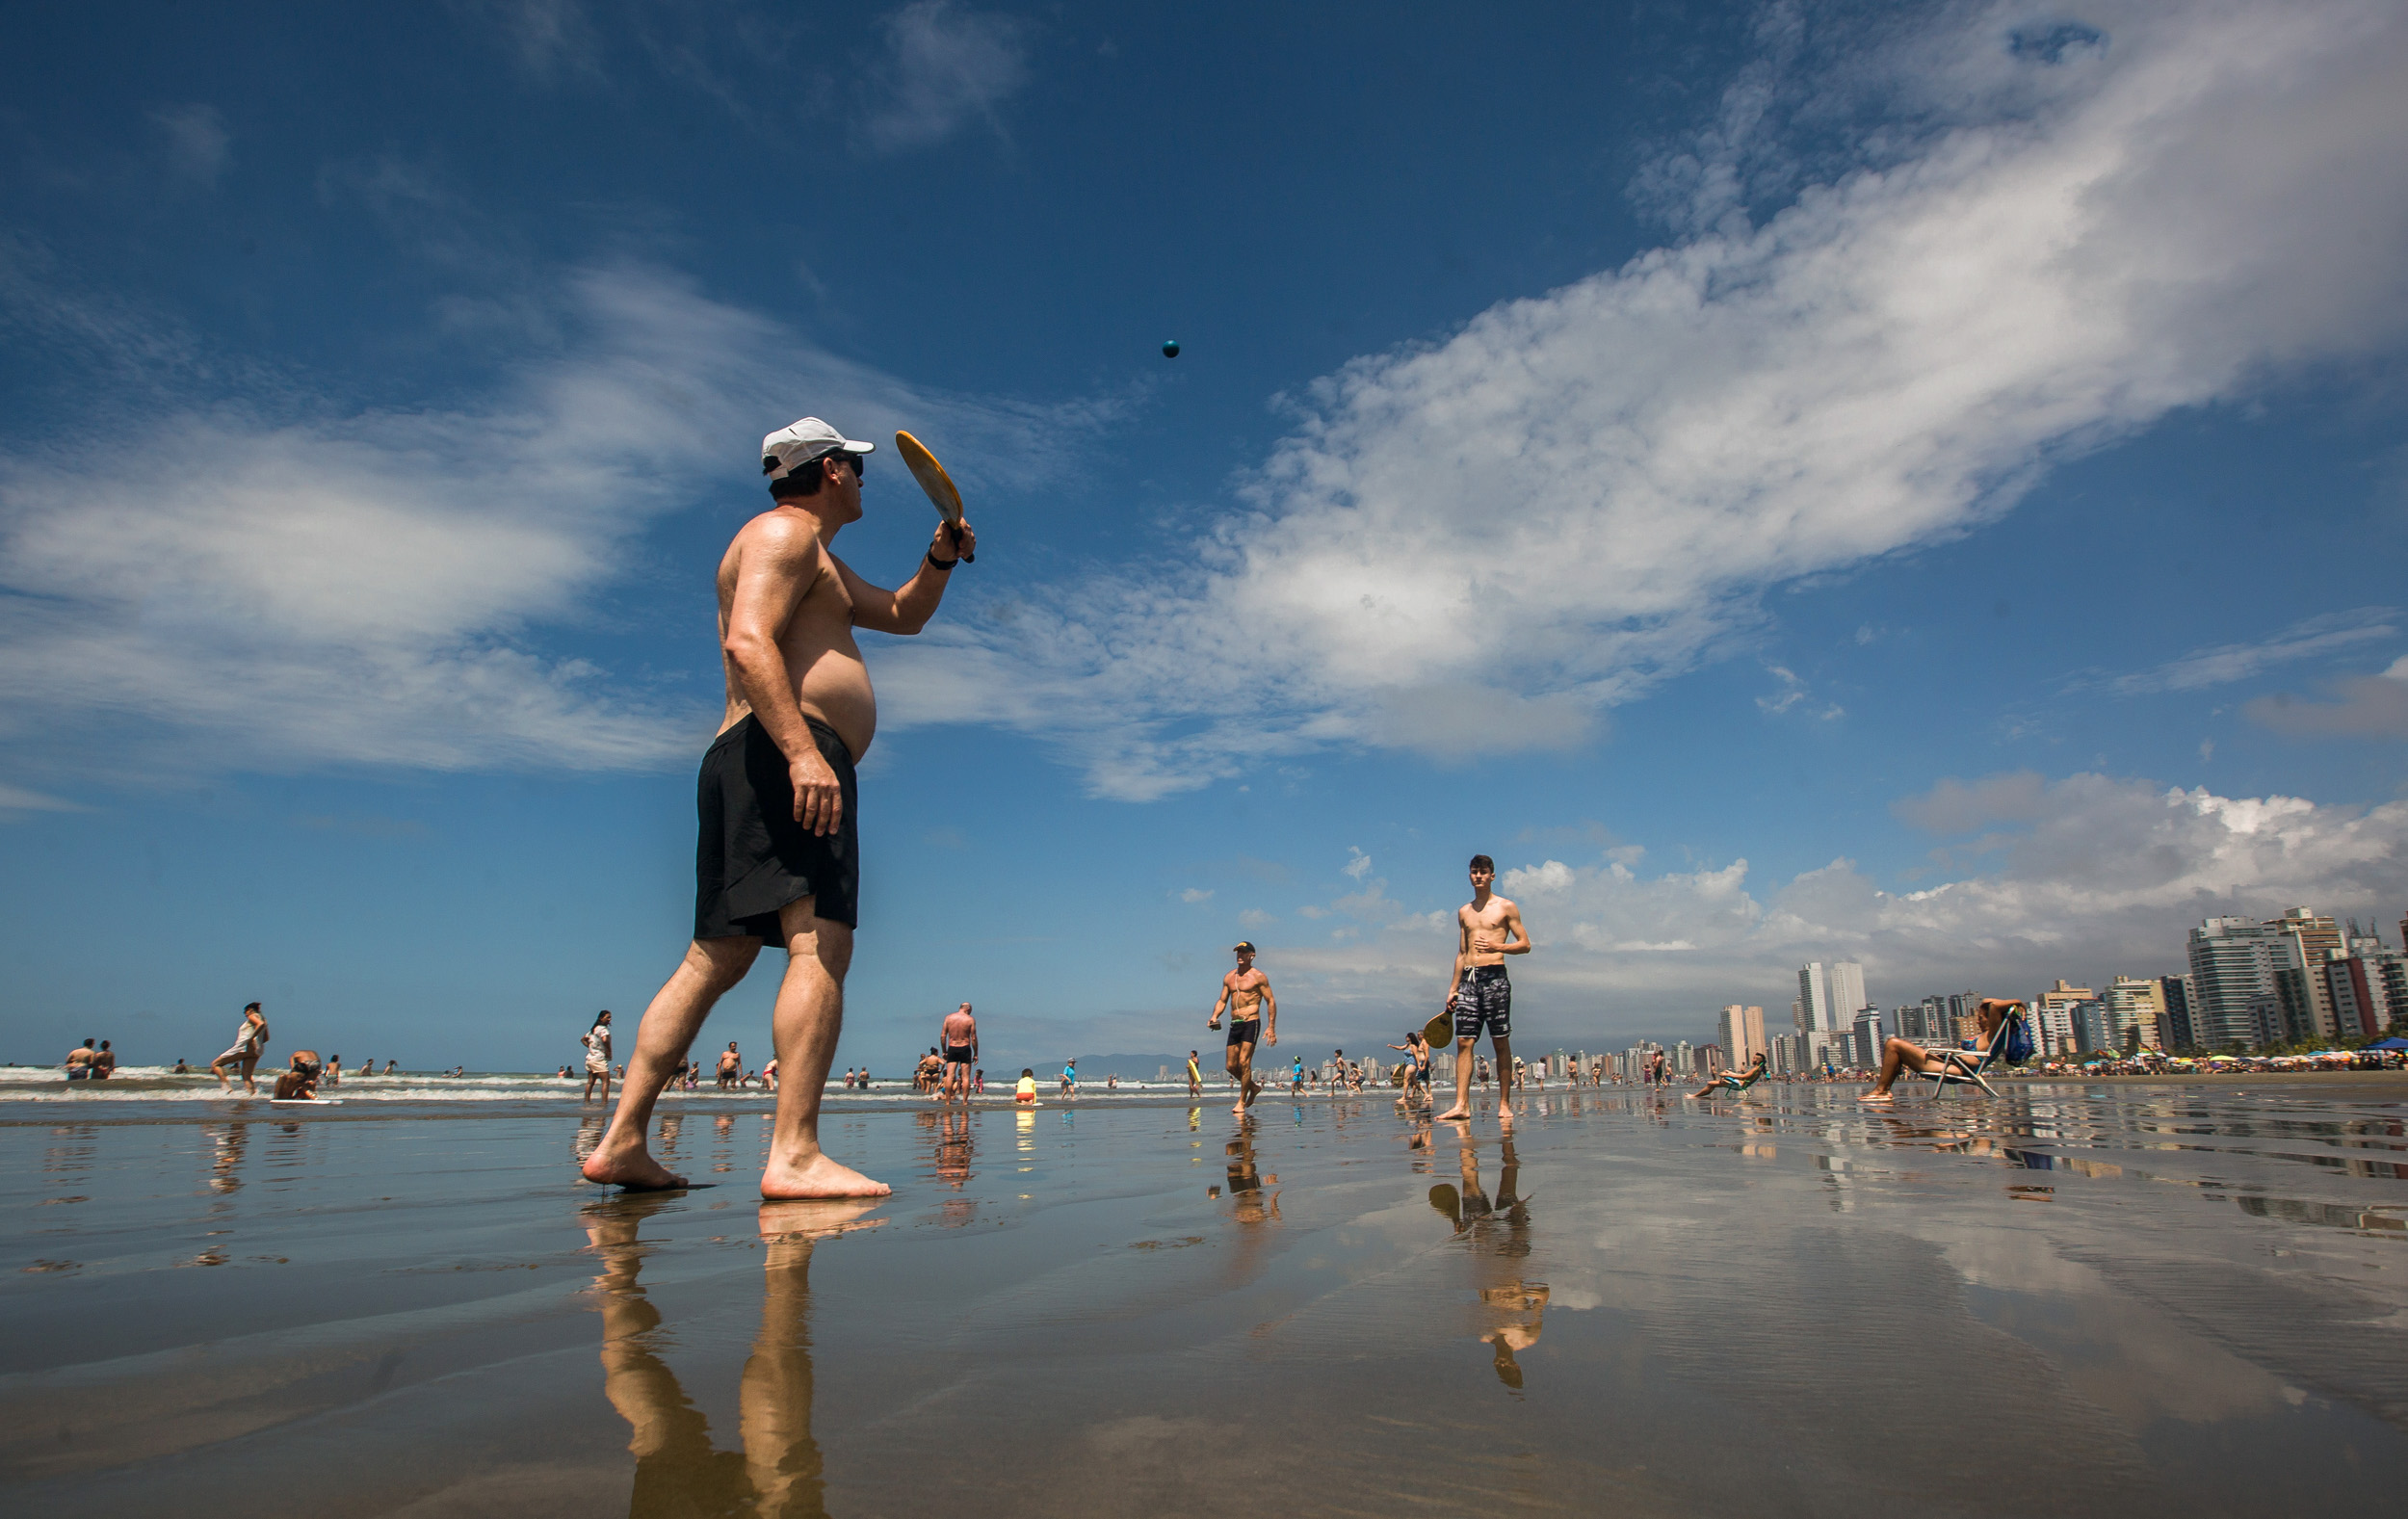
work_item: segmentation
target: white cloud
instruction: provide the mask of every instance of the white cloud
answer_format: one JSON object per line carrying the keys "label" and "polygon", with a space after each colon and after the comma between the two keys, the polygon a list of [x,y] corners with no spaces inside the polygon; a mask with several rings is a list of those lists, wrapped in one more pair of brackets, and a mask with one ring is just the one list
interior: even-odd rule
{"label": "white cloud", "polygon": [[1179,900],[1187,904],[1193,904],[1209,901],[1215,894],[1212,889],[1191,887],[1178,893]]}
{"label": "white cloud", "polygon": [[877,97],[860,128],[861,140],[874,152],[890,153],[932,146],[978,120],[1001,134],[997,108],[1031,78],[1023,24],[1013,18],[967,11],[949,0],[912,0],[885,21],[886,55],[871,72]]}
{"label": "white cloud", "polygon": [[1238,922],[1242,927],[1251,930],[1259,930],[1270,926],[1278,921],[1274,915],[1258,908],[1247,908],[1239,913]]}
{"label": "white cloud", "polygon": [[[2020,821],[1998,868],[1916,892],[1887,893],[1845,858],[1763,892],[1752,890],[1748,861],[1644,877],[1618,861],[1584,865],[1548,858],[1505,869],[1499,888],[1521,904],[1536,949],[1514,964],[1518,1017],[1546,1038],[1565,1030],[1705,1028],[1712,1008],[1735,1000],[1787,1008],[1798,965],[1810,958],[1848,957],[1865,963],[1870,993],[1884,1006],[1967,985],[2027,995],[2054,979],[2182,970],[2187,929],[2202,917],[2229,912],[2269,916],[2291,905],[2391,922],[2408,900],[2408,801],[2363,809],[2280,797],[2238,799],[2087,773],[2050,783],[2023,775],[1988,778],[1899,803],[1898,811],[1952,831],[1983,819]],[[1444,987],[1453,942],[1443,908],[1421,914],[1390,902],[1376,930],[1350,943],[1283,951],[1281,968],[1297,1005],[1420,1007]]]}
{"label": "white cloud", "polygon": [[1969,785],[1951,776],[1939,781],[1930,792],[1894,802],[1891,809],[1899,819],[1927,831],[1947,835],[1963,833],[1992,822],[2030,822],[2042,815],[2045,783],[2038,772],[2026,771],[1987,776]]}
{"label": "white cloud", "polygon": [[0,781],[0,819],[6,818],[9,814],[38,811],[81,811],[86,809],[74,802]]}
{"label": "white cloud", "polygon": [[2305,367],[2395,349],[2408,321],[2408,157],[2395,150],[2408,116],[2408,13],[2381,0],[2314,6],[2099,7],[2105,43],[2011,46],[2021,9],[1954,8],[1815,80],[1808,138],[1852,111],[1884,124],[1759,224],[1728,190],[1774,159],[1804,174],[1755,75],[1734,90],[1727,125],[1697,147],[1681,240],[1557,291],[1491,307],[1449,338],[1359,359],[1292,399],[1296,425],[1247,487],[1247,506],[1197,544],[1201,570],[1063,589],[1047,615],[961,635],[943,659],[1018,673],[1007,694],[955,693],[952,712],[1051,736],[1108,797],[1152,798],[1328,743],[1497,748],[1579,743],[1588,716],[1727,648],[1758,625],[1766,588],[1963,534],[2006,511],[2053,462]]}
{"label": "white cloud", "polygon": [[583,0],[452,0],[454,7],[478,16],[501,33],[518,65],[537,80],[551,81],[565,75],[597,81],[603,77],[601,39]]}
{"label": "white cloud", "polygon": [[2299,701],[2284,692],[2251,701],[2243,710],[2248,720],[2276,732],[2293,736],[2408,737],[2408,657],[2401,658],[2379,674],[2340,681],[2333,688],[2340,699],[2334,702]]}
{"label": "white cloud", "polygon": [[[569,336],[478,403],[452,410],[310,412],[285,398],[166,402],[140,417],[141,448],[124,446],[126,417],[95,419],[93,433],[0,458],[0,729],[18,755],[73,755],[94,726],[113,726],[127,772],[188,773],[230,765],[285,772],[330,764],[604,771],[687,763],[719,706],[718,693],[616,681],[585,661],[545,651],[540,628],[583,619],[622,574],[632,535],[709,484],[757,490],[752,450],[759,433],[810,408],[870,436],[906,423],[958,438],[968,471],[1012,469],[1025,438],[1090,427],[1093,408],[1037,408],[931,393],[823,352],[769,319],[717,302],[657,271],[617,269],[570,273],[557,318]],[[20,305],[44,295],[20,277],[3,292]],[[882,488],[910,492],[899,471]],[[30,330],[77,330],[65,319]]]}
{"label": "white cloud", "polygon": [[2225,644],[2197,649],[2149,670],[2113,677],[2079,676],[2072,689],[2099,687],[2120,695],[2195,690],[2250,679],[2268,668],[2397,636],[2396,608],[2369,607],[2308,617],[2268,638],[2253,643]]}
{"label": "white cloud", "polygon": [[190,104],[154,110],[150,118],[167,134],[169,166],[177,177],[205,188],[213,188],[231,161],[231,135],[219,109],[208,104]]}
{"label": "white cloud", "polygon": [[1349,846],[1350,860],[1341,869],[1343,873],[1360,883],[1373,867],[1372,859],[1357,847]]}

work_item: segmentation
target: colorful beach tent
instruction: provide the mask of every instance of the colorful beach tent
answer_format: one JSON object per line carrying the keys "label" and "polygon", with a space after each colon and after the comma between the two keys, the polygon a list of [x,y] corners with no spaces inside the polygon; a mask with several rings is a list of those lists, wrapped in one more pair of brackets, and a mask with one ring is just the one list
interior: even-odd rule
{"label": "colorful beach tent", "polygon": [[2395,1035],[2369,1043],[2365,1048],[2372,1050],[2398,1051],[2408,1050],[2408,1039]]}

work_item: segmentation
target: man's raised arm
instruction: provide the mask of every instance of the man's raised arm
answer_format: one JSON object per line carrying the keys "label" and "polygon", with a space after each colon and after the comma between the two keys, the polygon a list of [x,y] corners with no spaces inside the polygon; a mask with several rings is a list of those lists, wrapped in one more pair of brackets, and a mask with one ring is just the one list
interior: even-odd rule
{"label": "man's raised arm", "polygon": [[904,636],[917,634],[935,614],[959,555],[975,553],[976,536],[967,520],[959,524],[958,540],[946,523],[938,522],[928,552],[910,579],[896,592],[867,583],[840,560],[835,561],[853,604],[852,623],[871,630]]}
{"label": "man's raised arm", "polygon": [[806,521],[772,512],[748,525],[723,639],[723,649],[734,668],[753,715],[786,759],[794,791],[793,818],[819,835],[835,832],[841,821],[842,799],[838,778],[819,751],[800,709],[779,640],[815,580],[824,555],[814,527]]}

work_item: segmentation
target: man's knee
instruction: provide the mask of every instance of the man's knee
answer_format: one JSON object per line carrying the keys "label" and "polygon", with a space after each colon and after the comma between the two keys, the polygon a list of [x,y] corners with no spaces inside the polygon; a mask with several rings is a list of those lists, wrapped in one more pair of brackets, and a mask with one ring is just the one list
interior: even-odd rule
{"label": "man's knee", "polygon": [[788,904],[780,911],[780,930],[791,956],[816,958],[832,978],[841,981],[849,970],[853,945],[854,928],[815,914],[816,898],[807,896]]}
{"label": "man's knee", "polygon": [[761,940],[746,936],[694,940],[685,958],[687,968],[700,978],[714,994],[726,991],[742,981],[752,965],[761,948]]}

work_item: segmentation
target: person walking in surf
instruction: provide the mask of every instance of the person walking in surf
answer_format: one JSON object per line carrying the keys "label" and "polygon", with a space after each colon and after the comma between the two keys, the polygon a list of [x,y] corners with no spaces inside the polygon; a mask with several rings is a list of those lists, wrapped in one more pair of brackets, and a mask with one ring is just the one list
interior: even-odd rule
{"label": "person walking in surf", "polygon": [[1230,1018],[1226,1043],[1226,1069],[1240,1089],[1240,1099],[1232,1111],[1243,1116],[1261,1089],[1250,1065],[1258,1042],[1276,1045],[1276,1001],[1267,976],[1255,966],[1256,948],[1247,940],[1232,947],[1237,959],[1236,968],[1225,974],[1207,1029],[1218,1030],[1225,1010]]}

